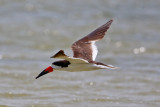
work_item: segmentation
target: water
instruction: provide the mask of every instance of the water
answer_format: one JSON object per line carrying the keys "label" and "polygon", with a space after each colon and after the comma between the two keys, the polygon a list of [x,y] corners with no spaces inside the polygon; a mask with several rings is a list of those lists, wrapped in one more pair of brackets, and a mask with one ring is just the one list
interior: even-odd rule
{"label": "water", "polygon": [[[116,107],[160,107],[160,47],[159,49],[160,41],[160,12],[159,0],[120,0],[116,1],[94,0],[53,0],[1,0],[0,3],[0,106],[5,107],[13,106],[18,107]],[[100,52],[95,60],[116,66],[121,68],[116,70],[100,70],[89,72],[63,72],[56,71],[46,75],[36,80],[35,77],[46,67],[56,60],[48,58],[61,49],[65,50],[67,55],[72,55],[72,51],[70,49],[71,44],[75,41],[86,35],[98,27],[110,20],[111,19],[115,19],[104,39],[97,43]]]}

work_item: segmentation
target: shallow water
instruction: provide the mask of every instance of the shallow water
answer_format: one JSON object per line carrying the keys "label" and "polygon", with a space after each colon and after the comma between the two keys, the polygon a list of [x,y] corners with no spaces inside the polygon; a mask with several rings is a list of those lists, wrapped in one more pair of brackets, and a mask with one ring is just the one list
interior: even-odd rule
{"label": "shallow water", "polygon": [[[1,0],[0,3],[0,106],[8,107],[12,106],[19,107],[83,107],[126,107],[160,107],[160,47],[159,49],[160,42],[160,12],[159,0],[127,0],[110,1],[100,0],[99,1],[93,0],[66,0],[40,0],[36,1],[32,0]],[[114,21],[103,40],[97,43],[99,51],[98,57],[95,59],[106,64],[110,64],[121,68],[114,70],[98,70],[90,72],[74,72],[56,71],[46,75],[36,80],[35,77],[46,67],[56,60],[48,58],[61,49],[65,50],[67,55],[73,55],[70,47],[73,42],[86,35],[109,20],[114,18]]]}

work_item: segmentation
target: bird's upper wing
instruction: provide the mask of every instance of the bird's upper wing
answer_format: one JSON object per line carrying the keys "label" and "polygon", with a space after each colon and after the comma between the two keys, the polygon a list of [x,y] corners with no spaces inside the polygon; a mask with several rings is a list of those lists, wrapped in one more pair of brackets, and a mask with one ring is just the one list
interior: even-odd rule
{"label": "bird's upper wing", "polygon": [[105,24],[95,30],[86,36],[72,44],[73,57],[77,58],[81,58],[87,60],[88,62],[93,61],[94,61],[96,57],[98,52],[97,48],[95,44],[96,41],[100,40],[105,36],[105,32],[109,29],[110,26],[113,21],[114,20],[111,20],[109,21]]}

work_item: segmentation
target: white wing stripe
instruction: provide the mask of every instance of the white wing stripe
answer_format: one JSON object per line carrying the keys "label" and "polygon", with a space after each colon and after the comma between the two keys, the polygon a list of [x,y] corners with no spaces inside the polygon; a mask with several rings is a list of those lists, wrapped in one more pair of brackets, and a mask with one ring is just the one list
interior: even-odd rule
{"label": "white wing stripe", "polygon": [[91,41],[92,54],[92,60],[95,61],[98,51],[96,46],[95,43],[97,41]]}

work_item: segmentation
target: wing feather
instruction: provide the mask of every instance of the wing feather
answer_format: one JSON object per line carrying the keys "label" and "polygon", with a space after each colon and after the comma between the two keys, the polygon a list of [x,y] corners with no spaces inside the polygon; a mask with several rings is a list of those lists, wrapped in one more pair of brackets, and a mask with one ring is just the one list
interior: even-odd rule
{"label": "wing feather", "polygon": [[65,59],[66,60],[70,62],[71,63],[90,63],[88,61],[80,58],[76,58],[70,57],[65,54],[63,50],[60,50],[60,51],[55,54],[56,55],[51,56],[51,58]]}
{"label": "wing feather", "polygon": [[95,42],[102,39],[105,35],[105,31],[106,33],[107,31],[108,30],[110,26],[113,21],[114,20],[111,20],[109,21],[105,24],[95,30],[86,36],[72,44],[73,56],[73,57],[77,58],[81,58],[86,60],[90,62],[95,60],[96,57],[98,52],[96,45],[95,47]]}

